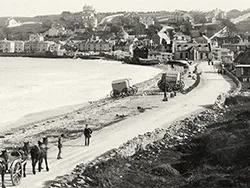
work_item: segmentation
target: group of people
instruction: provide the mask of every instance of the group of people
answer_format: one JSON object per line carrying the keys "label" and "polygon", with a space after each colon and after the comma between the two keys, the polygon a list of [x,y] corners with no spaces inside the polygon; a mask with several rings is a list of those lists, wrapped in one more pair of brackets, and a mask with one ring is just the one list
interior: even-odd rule
{"label": "group of people", "polygon": [[[86,124],[85,128],[83,134],[84,132],[85,140],[85,146],[89,146],[90,142],[91,135],[93,131],[89,128],[87,124]],[[65,137],[64,133],[63,135],[62,133],[58,138],[58,142],[57,144],[58,148],[58,152],[57,159],[62,159],[61,155],[62,151],[63,144],[63,140]]]}

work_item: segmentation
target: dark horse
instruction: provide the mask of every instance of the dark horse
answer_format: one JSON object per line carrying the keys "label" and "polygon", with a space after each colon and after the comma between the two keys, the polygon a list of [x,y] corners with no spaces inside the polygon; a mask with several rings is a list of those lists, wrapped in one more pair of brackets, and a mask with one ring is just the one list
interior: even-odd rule
{"label": "dark horse", "polygon": [[2,188],[6,188],[4,182],[5,175],[8,168],[8,157],[7,152],[6,150],[2,150],[2,152],[0,156],[0,171],[2,183]]}
{"label": "dark horse", "polygon": [[40,172],[42,168],[42,165],[43,159],[45,160],[46,170],[49,171],[48,163],[47,158],[47,149],[48,151],[47,143],[47,139],[44,138],[43,141],[44,142],[38,141],[38,145],[36,145],[32,146],[30,150],[32,165],[33,174],[36,174],[36,172],[35,168],[37,163],[38,163],[38,171]]}

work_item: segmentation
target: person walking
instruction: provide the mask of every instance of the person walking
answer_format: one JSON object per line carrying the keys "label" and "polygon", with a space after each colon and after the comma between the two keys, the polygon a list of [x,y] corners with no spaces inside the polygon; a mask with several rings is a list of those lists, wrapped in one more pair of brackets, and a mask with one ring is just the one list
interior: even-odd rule
{"label": "person walking", "polygon": [[93,131],[89,128],[88,127],[87,123],[84,130],[85,142],[85,146],[89,146],[90,139],[92,132]]}
{"label": "person walking", "polygon": [[64,134],[61,134],[58,138],[58,152],[57,159],[62,159],[61,154],[63,145],[62,144],[62,139],[64,138]]}

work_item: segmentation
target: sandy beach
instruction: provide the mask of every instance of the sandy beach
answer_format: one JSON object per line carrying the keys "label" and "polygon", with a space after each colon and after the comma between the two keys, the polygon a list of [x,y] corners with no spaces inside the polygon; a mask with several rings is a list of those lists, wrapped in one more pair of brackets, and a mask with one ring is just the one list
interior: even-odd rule
{"label": "sandy beach", "polygon": [[[30,141],[31,143],[35,143],[40,139],[45,136],[49,138],[50,143],[54,143],[57,136],[62,133],[66,134],[68,139],[73,139],[81,136],[85,125],[88,124],[93,130],[97,130],[136,115],[140,114],[137,108],[139,106],[143,108],[147,111],[157,108],[162,104],[163,94],[158,88],[156,85],[157,81],[161,78],[161,73],[152,78],[136,85],[139,89],[138,93],[133,96],[117,99],[113,99],[108,96],[100,100],[87,102],[82,104],[62,107],[52,110],[31,114],[21,119],[15,123],[9,126],[7,131],[2,131],[1,137],[5,137],[1,139],[3,146],[8,148],[18,146],[24,141]],[[196,81],[186,75],[184,77],[185,85],[186,89]],[[169,71],[169,67],[165,66],[156,67],[162,70],[162,72]],[[194,65],[190,68],[193,69]]]}

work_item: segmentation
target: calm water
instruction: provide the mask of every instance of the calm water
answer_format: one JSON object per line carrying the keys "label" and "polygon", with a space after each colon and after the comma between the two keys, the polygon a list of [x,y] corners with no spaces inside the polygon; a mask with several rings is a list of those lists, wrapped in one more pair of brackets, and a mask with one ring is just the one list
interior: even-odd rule
{"label": "calm water", "polygon": [[73,105],[95,100],[102,98],[108,95],[111,90],[111,84],[112,80],[124,78],[130,78],[132,79],[131,83],[134,84],[150,78],[160,72],[160,70],[149,67],[127,65],[116,62],[96,60],[88,60],[54,59],[43,59],[21,58],[7,58],[1,57],[0,62],[0,126],[4,126],[8,123],[15,121],[28,114],[49,110],[68,105]]}

